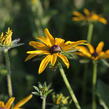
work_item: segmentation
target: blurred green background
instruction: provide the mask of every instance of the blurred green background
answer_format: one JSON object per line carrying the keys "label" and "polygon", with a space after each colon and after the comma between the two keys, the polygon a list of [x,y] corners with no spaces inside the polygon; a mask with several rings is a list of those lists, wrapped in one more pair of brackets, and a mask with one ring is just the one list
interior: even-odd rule
{"label": "blurred green background", "polygon": [[[68,40],[74,41],[86,39],[87,33],[87,25],[80,25],[79,23],[72,21],[72,11],[77,10],[81,11],[83,8],[87,8],[105,16],[108,21],[109,17],[109,0],[0,0],[0,32],[5,32],[9,26],[13,31],[13,39],[20,38],[22,43],[25,45],[10,50],[10,56],[12,75],[12,80],[14,95],[16,98],[16,102],[23,98],[29,94],[34,90],[33,85],[37,85],[39,81],[43,83],[45,81],[48,83],[52,83],[52,87],[56,93],[63,92],[67,96],[69,96],[68,92],[67,92],[63,81],[60,75],[58,70],[54,71],[50,70],[45,71],[40,75],[37,74],[40,61],[31,60],[27,62],[23,62],[27,56],[26,51],[32,49],[28,44],[29,41],[34,40],[40,35],[43,35],[43,30],[46,26],[48,28],[53,36],[65,38],[63,39]],[[91,77],[92,67],[91,62],[89,63],[87,73],[86,93],[85,94],[86,99],[84,102],[84,95],[82,91],[83,86],[84,82],[83,80],[84,64],[81,64],[79,59],[73,61],[72,59],[70,68],[66,74],[74,90],[77,97],[84,109],[90,109],[91,101]],[[109,109],[109,68],[101,62],[100,62],[98,66],[98,74],[97,89],[99,96],[98,103],[101,100],[104,105],[99,105],[99,109]],[[105,49],[109,49],[109,24],[105,25],[98,23],[94,27],[93,39],[92,43],[96,46],[100,40],[105,42]],[[8,97],[7,90],[6,75],[4,58],[1,52],[0,54],[0,99],[5,101]],[[35,95],[30,102],[25,105],[26,109],[41,109],[41,99]],[[51,104],[52,104],[51,96],[49,96],[47,100],[48,103],[47,109],[51,109],[52,106],[48,104]],[[71,108],[72,109],[73,104]]]}

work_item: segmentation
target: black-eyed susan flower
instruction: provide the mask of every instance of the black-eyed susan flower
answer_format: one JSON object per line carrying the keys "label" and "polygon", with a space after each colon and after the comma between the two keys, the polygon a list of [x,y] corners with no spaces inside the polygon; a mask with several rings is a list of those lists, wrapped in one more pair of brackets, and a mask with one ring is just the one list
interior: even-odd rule
{"label": "black-eyed susan flower", "polygon": [[78,55],[87,57],[93,59],[91,60],[96,60],[109,58],[109,49],[105,51],[103,51],[104,44],[105,43],[101,41],[96,48],[95,50],[94,48],[91,44],[87,44],[86,48],[85,46],[79,46],[75,48],[77,48],[79,52],[77,53]]}
{"label": "black-eyed susan flower", "polygon": [[16,105],[12,107],[12,105],[15,99],[15,97],[11,97],[5,104],[3,101],[0,101],[0,109],[21,109],[21,105],[22,106],[32,98],[32,95],[30,95],[20,101],[16,104],[14,104]]}
{"label": "black-eyed susan flower", "polygon": [[66,97],[61,93],[59,94],[53,94],[52,99],[53,99],[53,103],[58,105],[62,105],[69,104],[69,97],[68,96]]}
{"label": "black-eyed susan flower", "polygon": [[66,52],[73,52],[75,49],[75,47],[86,42],[86,41],[81,40],[81,41],[74,42],[68,41],[65,42],[65,40],[61,38],[54,38],[49,32],[47,28],[44,30],[45,36],[46,37],[42,37],[44,36],[36,38],[40,41],[31,41],[30,40],[29,45],[35,48],[37,50],[31,51],[27,51],[27,54],[29,54],[26,59],[26,61],[31,59],[36,56],[40,55],[44,55],[45,56],[41,62],[39,68],[38,72],[39,74],[43,72],[49,63],[53,66],[56,64],[57,60],[61,59],[60,60],[67,66],[68,69],[69,67],[69,62],[67,58],[64,54]]}
{"label": "black-eyed susan flower", "polygon": [[83,13],[81,13],[77,11],[73,11],[72,15],[73,13],[73,17],[72,20],[75,21],[80,21],[93,22],[100,22],[104,24],[107,24],[107,20],[103,17],[102,16],[97,14],[94,12],[92,12],[85,8],[83,11]]}

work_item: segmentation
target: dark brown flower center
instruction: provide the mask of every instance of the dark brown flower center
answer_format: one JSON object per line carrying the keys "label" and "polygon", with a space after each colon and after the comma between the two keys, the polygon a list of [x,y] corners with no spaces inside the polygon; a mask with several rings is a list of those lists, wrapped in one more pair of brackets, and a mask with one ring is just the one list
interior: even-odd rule
{"label": "dark brown flower center", "polygon": [[91,55],[94,57],[97,57],[98,55],[99,54],[95,52]]}
{"label": "dark brown flower center", "polygon": [[61,50],[60,46],[56,45],[52,46],[50,49],[50,53],[57,53],[61,51]]}

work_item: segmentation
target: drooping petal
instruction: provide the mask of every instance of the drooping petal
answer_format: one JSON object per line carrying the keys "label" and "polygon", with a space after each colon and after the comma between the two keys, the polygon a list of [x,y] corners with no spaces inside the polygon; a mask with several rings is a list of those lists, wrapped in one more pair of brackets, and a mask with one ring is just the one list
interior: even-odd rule
{"label": "drooping petal", "polygon": [[76,48],[80,53],[81,54],[82,54],[88,57],[91,57],[91,55],[87,48],[83,46],[77,46]]}
{"label": "drooping petal", "polygon": [[6,109],[10,109],[11,106],[15,99],[15,97],[11,97],[7,102],[5,105],[5,107]]}
{"label": "drooping petal", "polygon": [[44,71],[51,59],[51,55],[48,55],[41,61],[38,72],[40,74]]}
{"label": "drooping petal", "polygon": [[22,106],[32,98],[32,94],[30,94],[30,95],[20,101],[15,105],[13,109],[20,108]]}
{"label": "drooping petal", "polygon": [[70,66],[69,61],[66,56],[63,55],[59,53],[59,55],[58,53],[59,59],[60,57],[63,62],[67,67],[68,68],[69,68],[69,64]]}
{"label": "drooping petal", "polygon": [[54,66],[56,62],[57,58],[57,53],[53,53],[55,54],[51,55],[51,64]]}
{"label": "drooping petal", "polygon": [[51,44],[52,47],[54,44],[54,40],[53,36],[52,36],[47,28],[46,29],[45,27],[44,32],[46,36],[49,40]]}
{"label": "drooping petal", "polygon": [[96,52],[98,53],[102,52],[104,46],[104,42],[101,41],[96,48]]}
{"label": "drooping petal", "polygon": [[33,51],[27,51],[27,54],[34,54],[38,55],[45,54],[49,54],[49,51],[43,50],[35,50]]}
{"label": "drooping petal", "polygon": [[90,16],[90,14],[91,14],[89,10],[85,8],[83,11],[86,16]]}
{"label": "drooping petal", "polygon": [[75,21],[80,21],[85,20],[85,17],[83,16],[79,17],[72,17],[72,20]]}
{"label": "drooping petal", "polygon": [[4,107],[5,106],[4,102],[0,101],[0,107]]}
{"label": "drooping petal", "polygon": [[95,51],[94,48],[89,42],[87,45],[90,52],[92,55]]}
{"label": "drooping petal", "polygon": [[27,56],[25,60],[25,62],[35,57],[36,56],[38,55],[36,54],[31,54]]}
{"label": "drooping petal", "polygon": [[29,44],[31,46],[37,49],[47,49],[47,46],[43,43],[38,42],[34,41],[30,41]]}

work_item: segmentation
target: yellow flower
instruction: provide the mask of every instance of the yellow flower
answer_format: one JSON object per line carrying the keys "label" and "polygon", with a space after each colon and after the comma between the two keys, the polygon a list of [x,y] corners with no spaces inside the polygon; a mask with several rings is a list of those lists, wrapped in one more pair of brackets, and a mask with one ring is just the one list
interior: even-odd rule
{"label": "yellow flower", "polygon": [[75,48],[75,47],[80,44],[82,44],[86,41],[83,40],[75,42],[67,41],[66,43],[65,40],[61,38],[53,38],[53,37],[49,32],[47,28],[44,30],[45,36],[46,37],[41,36],[43,37],[38,37],[39,42],[37,41],[31,41],[30,40],[29,45],[35,48],[36,49],[38,50],[31,51],[27,51],[27,54],[29,54],[26,59],[26,61],[29,60],[34,57],[39,55],[43,55],[45,56],[41,62],[39,68],[38,72],[39,74],[43,72],[49,63],[53,66],[56,64],[58,58],[60,58],[61,62],[62,60],[63,62],[67,67],[68,69],[69,67],[69,62],[67,58],[63,53],[66,52],[70,52],[76,49]]}
{"label": "yellow flower", "polygon": [[93,22],[97,21],[103,23],[103,24],[107,24],[107,20],[103,17],[93,12],[91,12],[87,9],[86,8],[83,10],[83,14],[77,11],[75,11],[72,13],[74,17],[73,16],[72,20],[77,21],[82,21]]}
{"label": "yellow flower", "polygon": [[109,49],[105,51],[103,51],[104,44],[105,43],[101,41],[96,48],[95,50],[94,48],[91,44],[87,44],[87,47],[83,46],[79,46],[75,48],[77,48],[79,52],[77,52],[78,55],[87,57],[92,59],[93,60],[97,60],[102,59],[109,58]]}
{"label": "yellow flower", "polygon": [[0,101],[0,109],[21,109],[21,105],[22,106],[32,98],[32,95],[30,95],[20,101],[12,108],[11,107],[15,99],[15,97],[11,97],[6,103],[6,104],[2,101]]}
{"label": "yellow flower", "polygon": [[65,97],[62,93],[58,94],[53,94],[52,99],[53,97],[53,102],[56,104],[68,104],[69,103],[68,98],[69,100],[69,97]]}
{"label": "yellow flower", "polygon": [[0,36],[0,45],[3,46],[10,46],[12,43],[12,35],[13,33],[11,29],[9,27],[8,30],[5,35],[4,33],[3,35],[3,32]]}

